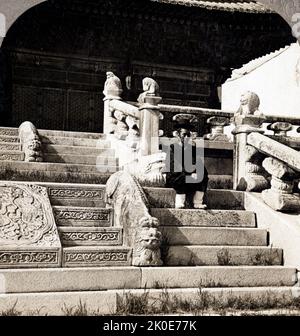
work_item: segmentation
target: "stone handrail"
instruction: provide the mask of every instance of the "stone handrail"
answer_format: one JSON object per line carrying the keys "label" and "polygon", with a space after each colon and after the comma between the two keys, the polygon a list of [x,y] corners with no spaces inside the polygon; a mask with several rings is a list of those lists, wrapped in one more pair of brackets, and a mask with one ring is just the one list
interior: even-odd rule
{"label": "stone handrail", "polygon": [[149,212],[149,204],[145,194],[137,179],[127,172],[123,171],[112,175],[107,182],[106,187],[106,200],[108,205],[113,207],[114,211],[114,226],[123,228],[123,245],[133,249],[132,256],[132,266],[161,266],[162,264],[160,248],[162,235],[158,230],[159,223],[157,219],[151,216]]}

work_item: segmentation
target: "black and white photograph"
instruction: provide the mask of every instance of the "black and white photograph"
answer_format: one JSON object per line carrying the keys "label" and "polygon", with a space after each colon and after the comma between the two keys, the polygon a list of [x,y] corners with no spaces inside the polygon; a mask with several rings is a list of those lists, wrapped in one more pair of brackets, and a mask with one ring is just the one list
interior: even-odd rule
{"label": "black and white photograph", "polygon": [[[258,317],[300,316],[300,116],[300,0],[0,0],[0,317],[105,317],[107,322],[98,324],[98,335],[129,334],[170,331],[191,332],[200,335],[201,317]],[[128,322],[133,317],[148,317],[148,323]]]}

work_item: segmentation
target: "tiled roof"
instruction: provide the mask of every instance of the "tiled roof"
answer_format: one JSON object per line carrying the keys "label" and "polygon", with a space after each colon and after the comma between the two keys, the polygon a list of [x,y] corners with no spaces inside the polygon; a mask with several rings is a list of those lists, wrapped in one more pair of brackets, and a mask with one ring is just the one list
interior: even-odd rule
{"label": "tiled roof", "polygon": [[287,50],[295,45],[295,43],[294,43],[290,45],[282,48],[266,55],[259,58],[257,58],[244,65],[239,69],[237,69],[233,70],[231,78],[226,81],[232,81],[242,77],[252,72],[264,64],[268,62],[277,57]]}
{"label": "tiled roof", "polygon": [[153,1],[166,3],[179,5],[199,7],[202,8],[214,10],[229,11],[249,12],[252,13],[268,13],[273,12],[268,9],[261,4],[256,1],[231,0],[217,0],[213,1],[207,0],[151,0]]}

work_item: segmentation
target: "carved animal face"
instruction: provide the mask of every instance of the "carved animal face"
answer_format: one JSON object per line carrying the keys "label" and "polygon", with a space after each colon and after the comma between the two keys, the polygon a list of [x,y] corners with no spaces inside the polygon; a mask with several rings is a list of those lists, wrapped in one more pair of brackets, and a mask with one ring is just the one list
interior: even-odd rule
{"label": "carved animal face", "polygon": [[30,141],[27,146],[28,150],[35,151],[40,150],[41,148],[41,144],[39,140],[34,139]]}
{"label": "carved animal face", "polygon": [[248,91],[242,95],[241,98],[240,103],[241,101],[241,105],[243,108],[245,112],[245,110],[247,111],[246,114],[248,114],[253,115],[258,109],[260,105],[260,100],[258,96],[258,95],[253,92]]}
{"label": "carved animal face", "polygon": [[157,218],[153,217],[144,217],[140,219],[139,223],[139,227],[148,228],[154,227],[158,227],[159,226],[159,222]]}
{"label": "carved animal face", "polygon": [[159,87],[156,81],[151,78],[147,77],[145,79],[144,77],[142,84],[143,82],[143,91],[148,93],[149,94],[153,95],[157,95],[159,91]]}
{"label": "carved animal face", "polygon": [[161,233],[156,229],[158,228],[148,228],[144,227],[146,228],[142,228],[140,234],[139,233],[139,238],[138,240],[140,248],[145,249],[155,250],[160,247],[161,241]]}

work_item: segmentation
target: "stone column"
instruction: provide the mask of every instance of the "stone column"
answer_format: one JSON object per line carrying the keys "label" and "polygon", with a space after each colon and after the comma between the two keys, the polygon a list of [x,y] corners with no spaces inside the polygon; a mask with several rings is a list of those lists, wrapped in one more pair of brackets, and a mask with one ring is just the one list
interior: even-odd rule
{"label": "stone column", "polygon": [[234,137],[234,170],[233,175],[234,189],[244,191],[261,191],[269,187],[269,183],[265,176],[264,171],[262,167],[262,163],[264,156],[258,152],[255,148],[247,144],[247,135],[253,132],[260,133],[264,133],[264,130],[260,128],[265,119],[261,116],[245,115],[239,115],[234,118],[234,120],[236,127],[233,131]]}
{"label": "stone column", "polygon": [[262,195],[263,201],[267,204],[272,208],[277,211],[299,211],[300,207],[300,194],[293,194],[294,183],[295,179],[299,178],[299,174],[292,169],[285,163],[277,159],[273,158],[268,158],[263,161],[263,166],[266,170],[266,171],[272,175],[271,185],[271,189],[263,191]]}
{"label": "stone column", "polygon": [[230,125],[230,121],[229,118],[216,116],[212,116],[214,117],[210,117],[207,121],[207,123],[211,125],[211,132],[203,137],[206,139],[212,141],[222,141],[229,142],[230,140],[228,136],[224,134],[224,127]]}
{"label": "stone column", "polygon": [[158,104],[161,102],[162,98],[157,96],[144,96],[144,102],[140,106],[139,110],[141,111],[141,124],[140,155],[145,156],[155,154],[159,152],[159,127],[160,113]]}

